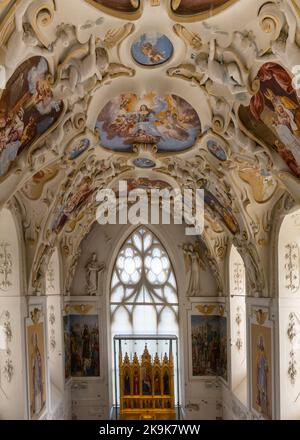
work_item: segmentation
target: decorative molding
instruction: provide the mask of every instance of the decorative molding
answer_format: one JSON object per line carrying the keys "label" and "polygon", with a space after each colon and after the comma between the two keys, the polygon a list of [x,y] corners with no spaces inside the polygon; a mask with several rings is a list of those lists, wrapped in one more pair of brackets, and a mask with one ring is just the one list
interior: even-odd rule
{"label": "decorative molding", "polygon": [[5,362],[5,364],[3,370],[3,374],[9,384],[11,382],[13,377],[14,371],[14,369],[12,361],[10,358],[7,358]]}
{"label": "decorative molding", "polygon": [[90,312],[93,307],[93,304],[72,304],[71,307],[72,310],[80,314],[86,314]]}
{"label": "decorative molding", "polygon": [[286,285],[285,286],[292,294],[298,291],[300,283],[300,269],[299,267],[300,255],[298,243],[292,242],[285,245],[285,249],[286,251],[284,256],[285,260],[285,266],[284,264]]}
{"label": "decorative molding", "polygon": [[10,343],[11,343],[13,337],[13,333],[11,323],[11,319],[9,311],[6,310],[1,314],[0,319],[0,324],[2,320],[2,324],[5,340],[6,349],[5,347],[6,358],[4,362],[3,373],[3,374],[9,384],[11,382],[14,374],[14,368],[13,363],[11,358],[12,354],[10,347]]}
{"label": "decorative molding", "polygon": [[295,313],[291,312],[289,315],[289,322],[287,331],[287,335],[290,342],[291,348],[289,354],[290,359],[289,360],[288,375],[290,379],[291,384],[294,386],[297,373],[296,365],[297,363],[295,358],[294,343],[294,339],[295,339],[297,335],[296,324],[296,317]]}
{"label": "decorative molding", "polygon": [[268,318],[269,311],[264,311],[261,309],[257,309],[259,310],[254,310],[254,312],[256,320],[259,325],[263,325]]}
{"label": "decorative molding", "polygon": [[244,287],[245,283],[244,274],[244,268],[242,263],[235,262],[233,265],[233,278],[234,290],[235,294],[240,294],[244,293]]}
{"label": "decorative molding", "polygon": [[1,242],[0,245],[0,290],[5,291],[7,291],[12,285],[12,280],[11,276],[13,271],[12,269],[13,265],[12,259],[12,255],[9,249],[10,249],[11,244],[8,242]]}
{"label": "decorative molding", "polygon": [[55,278],[55,274],[53,262],[52,258],[49,262],[46,274],[47,290],[49,292],[54,292],[55,288],[54,284]]}
{"label": "decorative molding", "polygon": [[49,316],[48,318],[50,326],[49,339],[50,350],[53,352],[54,351],[56,347],[56,343],[55,332],[54,326],[56,319],[54,311],[54,307],[52,304],[49,308]]}
{"label": "decorative molding", "polygon": [[242,322],[242,318],[240,310],[240,307],[237,307],[235,321],[237,325],[237,338],[235,344],[236,347],[238,351],[240,351],[243,345],[243,342],[241,336],[240,326]]}
{"label": "decorative molding", "polygon": [[216,307],[216,305],[214,304],[208,304],[210,305],[204,304],[199,304],[201,305],[197,305],[196,308],[198,311],[204,315],[211,315],[214,311]]}

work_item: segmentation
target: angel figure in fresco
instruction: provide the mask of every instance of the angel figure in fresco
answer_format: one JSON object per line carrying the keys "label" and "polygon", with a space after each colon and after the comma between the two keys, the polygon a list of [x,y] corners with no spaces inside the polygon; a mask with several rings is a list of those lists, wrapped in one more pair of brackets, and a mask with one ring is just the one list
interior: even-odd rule
{"label": "angel figure in fresco", "polygon": [[37,333],[33,333],[32,338],[33,351],[31,355],[32,380],[33,386],[33,391],[32,410],[33,414],[39,414],[45,404],[44,399],[44,387],[42,373],[42,359],[40,351],[38,345],[38,337]]}
{"label": "angel figure in fresco", "polygon": [[148,58],[151,63],[155,64],[160,63],[160,62],[165,60],[165,55],[157,51],[153,45],[149,42],[145,42],[141,47],[141,49],[140,49],[143,55],[144,55]]}
{"label": "angel figure in fresco", "polygon": [[86,271],[87,291],[88,295],[96,295],[96,294],[98,290],[98,282],[99,272],[103,271],[105,267],[105,263],[99,263],[97,259],[97,254],[94,252],[85,267]]}
{"label": "angel figure in fresco", "polygon": [[258,340],[257,349],[256,369],[257,383],[257,390],[256,401],[261,410],[261,412],[264,416],[268,416],[268,407],[269,403],[268,398],[268,379],[269,367],[267,357],[265,351],[264,340],[262,335],[260,335]]}

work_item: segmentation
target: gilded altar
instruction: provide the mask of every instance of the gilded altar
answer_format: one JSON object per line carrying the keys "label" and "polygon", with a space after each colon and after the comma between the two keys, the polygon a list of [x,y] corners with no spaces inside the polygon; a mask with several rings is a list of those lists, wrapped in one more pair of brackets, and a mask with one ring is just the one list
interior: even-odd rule
{"label": "gilded altar", "polygon": [[133,420],[140,419],[176,419],[174,391],[174,367],[172,354],[168,357],[166,353],[161,360],[156,352],[153,360],[146,346],[143,354],[139,360],[136,352],[131,360],[126,352],[124,359],[119,352],[120,391],[120,417],[123,419],[129,419]]}

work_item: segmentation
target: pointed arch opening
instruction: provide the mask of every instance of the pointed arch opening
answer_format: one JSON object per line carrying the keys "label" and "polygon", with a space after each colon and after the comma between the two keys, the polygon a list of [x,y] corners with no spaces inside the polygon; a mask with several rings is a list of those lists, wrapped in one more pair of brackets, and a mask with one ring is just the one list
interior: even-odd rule
{"label": "pointed arch opening", "polygon": [[[143,226],[136,229],[126,238],[117,255],[112,273],[110,287],[110,308],[111,330],[111,341],[116,335],[145,336],[145,340],[137,339],[127,342],[126,351],[130,354],[136,353],[140,356],[144,352],[146,336],[179,336],[178,315],[178,299],[177,284],[172,264],[167,251],[158,238],[148,229]],[[153,355],[157,353],[161,358],[167,350],[164,340],[147,340],[147,348]],[[118,387],[113,383],[114,394]],[[174,380],[176,382],[178,373],[176,370]],[[118,374],[115,379],[118,383]]]}

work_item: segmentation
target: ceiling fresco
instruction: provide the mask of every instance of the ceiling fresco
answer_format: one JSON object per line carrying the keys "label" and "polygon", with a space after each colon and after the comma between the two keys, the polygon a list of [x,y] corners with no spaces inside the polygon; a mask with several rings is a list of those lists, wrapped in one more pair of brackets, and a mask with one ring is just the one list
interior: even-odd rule
{"label": "ceiling fresco", "polygon": [[68,291],[82,242],[95,223],[98,204],[96,195],[99,189],[117,188],[119,180],[127,180],[129,188],[157,189],[174,188],[205,190],[205,226],[202,238],[206,245],[208,258],[215,274],[225,271],[226,253],[233,241],[246,260],[254,293],[263,296],[269,267],[263,263],[269,254],[273,224],[283,211],[300,203],[300,119],[299,94],[291,72],[300,59],[299,15],[293,1],[265,2],[258,0],[169,0],[85,0],[71,0],[59,0],[59,9],[53,0],[45,0],[40,11],[40,0],[20,1],[2,10],[0,63],[7,76],[6,86],[0,92],[0,204],[15,210],[22,224],[28,271],[28,292],[43,292],[43,273],[54,245],[61,250],[63,267],[68,275],[64,291]]}
{"label": "ceiling fresco", "polygon": [[144,66],[157,66],[166,62],[172,57],[174,49],[172,44],[168,37],[159,33],[154,31],[155,32],[148,32],[141,35],[132,45],[131,50],[132,56],[136,62]]}
{"label": "ceiling fresco", "polygon": [[0,176],[4,176],[7,172],[17,156],[25,149],[29,147],[57,121],[63,109],[63,103],[55,100],[51,90],[46,80],[46,75],[49,74],[47,61],[41,57],[33,57],[22,63],[9,80],[0,100]]}
{"label": "ceiling fresco", "polygon": [[257,77],[260,81],[260,89],[256,95],[251,98],[250,107],[241,107],[239,115],[242,123],[254,136],[261,140],[278,154],[285,162],[295,176],[300,178],[300,105],[297,93],[293,86],[291,77],[287,71],[281,66],[275,63],[266,63],[261,68],[258,73]]}
{"label": "ceiling fresco", "polygon": [[173,151],[181,151],[193,146],[198,136],[201,132],[200,120],[196,112],[190,104],[181,97],[174,95],[160,96],[155,92],[151,92],[141,96],[131,93],[123,94],[111,100],[104,106],[97,119],[96,128],[99,133],[99,139],[102,146],[115,151],[131,151],[134,144],[142,143],[149,144],[155,144],[160,152]]}

